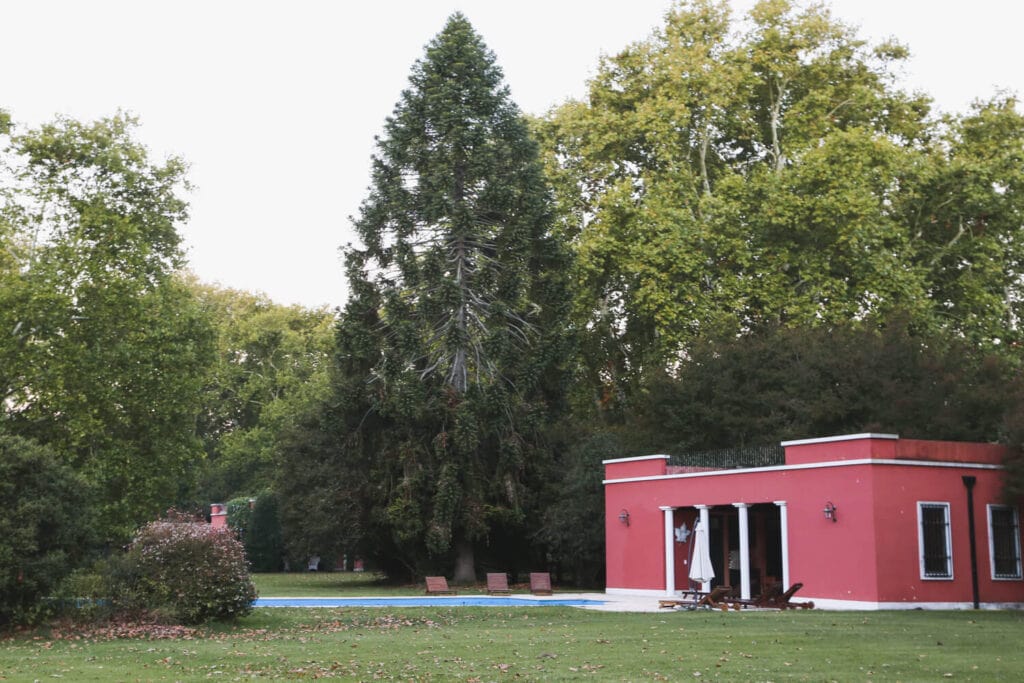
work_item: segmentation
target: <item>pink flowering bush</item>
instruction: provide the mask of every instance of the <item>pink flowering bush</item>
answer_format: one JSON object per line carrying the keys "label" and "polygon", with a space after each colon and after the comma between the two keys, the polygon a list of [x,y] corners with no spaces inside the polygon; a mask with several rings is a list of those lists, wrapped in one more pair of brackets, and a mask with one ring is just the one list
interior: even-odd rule
{"label": "pink flowering bush", "polygon": [[256,598],[256,589],[251,579],[243,545],[231,531],[225,528],[213,528],[208,524],[172,514],[167,518],[150,523],[139,530],[117,571],[115,604],[122,610],[150,613],[175,622],[193,624],[214,620],[230,620],[249,613]]}

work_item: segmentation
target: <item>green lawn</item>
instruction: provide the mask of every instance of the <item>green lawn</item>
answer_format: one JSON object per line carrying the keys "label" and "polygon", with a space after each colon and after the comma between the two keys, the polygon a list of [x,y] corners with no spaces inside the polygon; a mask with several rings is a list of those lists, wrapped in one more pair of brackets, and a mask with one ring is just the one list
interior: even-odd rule
{"label": "green lawn", "polygon": [[401,586],[385,583],[379,574],[358,572],[293,572],[288,573],[254,574],[253,579],[260,596],[288,597],[333,597],[410,594],[416,589],[411,586]]}
{"label": "green lawn", "polygon": [[[294,572],[290,573],[253,574],[259,595],[270,597],[355,597],[389,595],[413,596],[425,594],[425,583],[403,585],[384,582],[381,576],[373,573],[353,572]],[[486,594],[486,583],[473,586],[451,586],[459,593],[468,594],[475,593]],[[513,592],[529,593],[527,583],[512,587]]]}
{"label": "green lawn", "polygon": [[622,681],[711,679],[729,681],[1017,681],[1024,671],[1021,638],[1024,633],[1024,613],[991,611],[840,613],[815,610],[794,612],[681,612],[636,614],[595,612],[565,607],[494,608],[262,609],[235,625],[208,628],[170,638],[132,637],[108,640],[102,632],[86,637],[44,631],[0,641],[0,680],[155,681],[232,680],[331,677],[350,680],[606,680]]}

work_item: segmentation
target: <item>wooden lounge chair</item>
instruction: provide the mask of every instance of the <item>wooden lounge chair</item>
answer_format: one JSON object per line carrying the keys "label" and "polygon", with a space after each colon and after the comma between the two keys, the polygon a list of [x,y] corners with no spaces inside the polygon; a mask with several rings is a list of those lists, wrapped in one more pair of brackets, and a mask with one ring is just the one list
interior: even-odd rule
{"label": "wooden lounge chair", "polygon": [[550,574],[546,572],[535,572],[530,574],[530,589],[532,594],[539,595],[551,595],[552,593]]}
{"label": "wooden lounge chair", "polygon": [[810,609],[814,607],[813,601],[801,602],[794,602],[791,600],[794,594],[803,587],[803,584],[798,582],[793,584],[785,591],[767,601],[766,607],[774,607],[781,610],[790,609]]}
{"label": "wooden lounge chair", "polygon": [[754,598],[746,599],[734,596],[728,596],[723,600],[731,609],[738,611],[743,608],[760,608],[765,607],[760,603],[759,596]]}
{"label": "wooden lounge chair", "polygon": [[508,575],[505,573],[487,573],[487,590],[488,594],[497,595],[507,595],[511,593],[508,585]]}
{"label": "wooden lounge chair", "polygon": [[659,608],[681,608],[694,606],[698,598],[706,594],[697,590],[683,590],[678,593],[678,597],[672,598],[667,598],[659,600]]}
{"label": "wooden lounge chair", "polygon": [[446,578],[443,576],[426,576],[426,594],[453,594],[456,592],[449,588]]}
{"label": "wooden lounge chair", "polygon": [[781,583],[775,583],[771,585],[761,594],[748,599],[744,599],[735,595],[730,595],[724,599],[735,611],[745,607],[754,608],[771,608],[775,607],[775,603],[783,593]]}
{"label": "wooden lounge chair", "polygon": [[783,610],[800,608],[809,609],[814,607],[814,602],[793,602],[790,598],[803,586],[802,582],[794,584],[787,590],[783,592],[781,583],[776,583],[769,587],[762,595],[746,600],[735,597],[726,598],[726,602],[736,610],[746,607]]}
{"label": "wooden lounge chair", "polygon": [[659,600],[659,607],[683,608],[693,610],[702,607],[725,610],[729,609],[728,595],[730,591],[729,586],[717,586],[707,593],[698,591],[684,591],[679,599],[667,599]]}
{"label": "wooden lounge chair", "polygon": [[725,601],[731,589],[726,586],[717,586],[709,593],[703,594],[697,601],[695,607],[705,607],[724,610],[725,611],[729,609],[729,605]]}

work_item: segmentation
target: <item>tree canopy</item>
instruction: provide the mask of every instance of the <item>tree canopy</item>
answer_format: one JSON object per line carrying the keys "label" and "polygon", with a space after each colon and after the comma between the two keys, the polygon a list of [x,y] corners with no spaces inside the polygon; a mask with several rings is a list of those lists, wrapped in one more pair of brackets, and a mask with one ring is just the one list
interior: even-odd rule
{"label": "tree canopy", "polygon": [[187,216],[182,194],[185,166],[178,158],[155,164],[132,136],[135,120],[121,114],[90,124],[64,119],[12,137],[2,152],[5,182],[0,207],[0,279],[0,324],[6,332],[0,340],[0,396],[4,400],[0,428],[45,443],[96,487],[97,521],[104,538],[118,539],[177,500],[194,483],[195,463],[201,453],[195,433],[195,419],[213,348],[212,331],[190,295],[175,276],[183,262],[178,229]]}
{"label": "tree canopy", "polygon": [[277,305],[264,295],[207,285],[190,278],[188,285],[199,305],[216,330],[217,354],[203,394],[204,409],[198,420],[198,434],[203,441],[206,458],[199,493],[208,501],[226,501],[237,496],[249,497],[274,488],[278,472],[281,435],[311,410],[329,390],[329,368],[333,354],[336,314],[328,310]]}
{"label": "tree canopy", "polygon": [[575,240],[576,324],[589,328],[586,365],[594,398],[605,403],[645,374],[677,365],[701,336],[720,333],[743,334],[764,324],[811,327],[849,320],[876,321],[910,313],[919,329],[947,330],[990,348],[1016,343],[1020,301],[1021,160],[1024,123],[1011,98],[998,96],[960,117],[932,118],[928,98],[900,91],[895,74],[908,51],[893,42],[870,46],[820,4],[804,8],[786,0],[764,0],[739,22],[733,20],[727,1],[699,0],[675,4],[653,36],[601,61],[585,102],[568,102],[536,124],[559,195],[561,226]]}
{"label": "tree canopy", "polygon": [[768,444],[796,438],[863,432],[896,433],[908,438],[990,442],[1003,428],[1004,418],[1021,395],[1011,362],[955,335],[923,337],[911,328],[906,318],[895,318],[879,329],[847,323],[809,328],[765,327],[742,337],[704,339],[691,350],[691,357],[674,378],[663,374],[651,381],[638,413],[637,424],[644,436],[632,440],[653,452],[673,452]]}

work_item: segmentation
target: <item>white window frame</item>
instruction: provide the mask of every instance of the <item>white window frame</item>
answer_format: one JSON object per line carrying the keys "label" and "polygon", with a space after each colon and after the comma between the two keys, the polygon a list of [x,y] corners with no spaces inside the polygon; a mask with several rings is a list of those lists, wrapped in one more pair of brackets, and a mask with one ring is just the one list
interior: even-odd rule
{"label": "white window frame", "polygon": [[[1016,506],[993,504],[988,504],[987,509],[990,567],[992,581],[1018,581],[1024,579],[1022,572],[1022,561],[1021,552],[1019,511]],[[1013,538],[1016,553],[1016,575],[996,575],[995,546],[992,513],[996,510],[1010,510],[1013,514],[1013,523],[1014,531]]]}
{"label": "white window frame", "polygon": [[[949,502],[939,501],[917,501],[917,523],[919,547],[919,566],[921,579],[928,581],[954,581],[950,506]],[[945,575],[926,575],[925,540],[923,522],[923,511],[925,507],[944,509],[945,525],[945,537],[947,560],[946,558],[947,570]]]}

